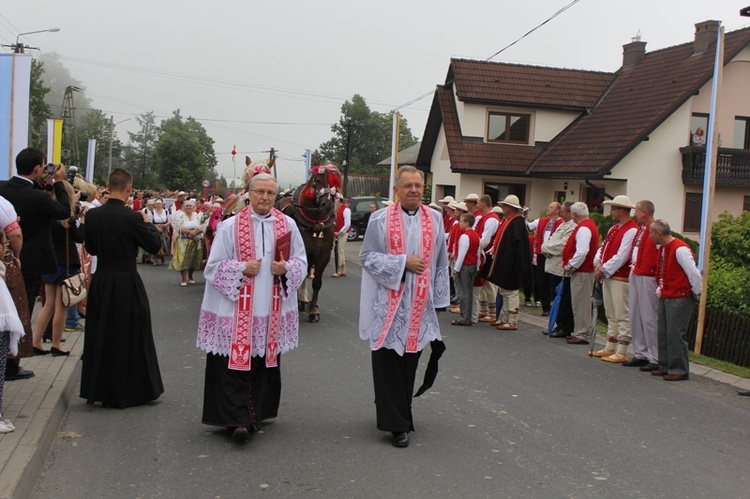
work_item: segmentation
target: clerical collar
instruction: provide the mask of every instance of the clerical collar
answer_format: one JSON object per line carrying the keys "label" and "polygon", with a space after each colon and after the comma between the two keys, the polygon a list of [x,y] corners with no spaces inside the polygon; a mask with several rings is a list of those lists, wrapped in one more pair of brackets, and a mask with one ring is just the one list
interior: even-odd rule
{"label": "clerical collar", "polygon": [[402,209],[407,215],[411,216],[415,216],[419,211],[419,209],[412,211],[405,209],[402,204]]}

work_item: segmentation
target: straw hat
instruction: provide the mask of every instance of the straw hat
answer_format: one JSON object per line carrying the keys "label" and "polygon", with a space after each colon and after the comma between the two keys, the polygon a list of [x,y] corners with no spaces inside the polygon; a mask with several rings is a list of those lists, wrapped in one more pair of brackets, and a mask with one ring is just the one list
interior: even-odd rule
{"label": "straw hat", "polygon": [[456,209],[463,210],[461,211],[467,212],[469,211],[467,206],[465,202],[458,202],[460,203],[456,203]]}
{"label": "straw hat", "polygon": [[479,198],[479,196],[475,193],[470,193],[464,198],[464,202],[469,201],[478,202]]}
{"label": "straw hat", "polygon": [[620,207],[628,209],[633,209],[634,207],[631,201],[628,196],[624,195],[618,195],[612,200],[607,200],[603,202],[603,204],[615,207]]}
{"label": "straw hat", "polygon": [[438,200],[438,202],[443,203],[449,203],[455,201],[455,198],[449,195],[447,196],[440,200]]}
{"label": "straw hat", "polygon": [[436,211],[441,212],[443,208],[439,205],[433,202],[428,205],[428,207],[429,207],[436,210]]}
{"label": "straw hat", "polygon": [[499,203],[502,204],[510,206],[517,209],[522,209],[520,202],[518,197],[514,195],[508,195],[504,200]]}

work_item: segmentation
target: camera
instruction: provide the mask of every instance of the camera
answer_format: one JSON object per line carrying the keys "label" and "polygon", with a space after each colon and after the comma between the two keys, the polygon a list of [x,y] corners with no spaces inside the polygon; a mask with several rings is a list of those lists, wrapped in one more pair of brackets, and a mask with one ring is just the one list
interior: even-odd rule
{"label": "camera", "polygon": [[81,190],[80,192],[79,201],[83,202],[87,201],[88,197],[88,192],[84,190]]}
{"label": "camera", "polygon": [[52,163],[48,163],[44,168],[45,176],[40,182],[44,189],[48,191],[52,191],[53,187],[52,177],[58,166]]}
{"label": "camera", "polygon": [[78,172],[78,168],[75,166],[70,166],[68,170],[66,180],[72,185],[75,179]]}
{"label": "camera", "polygon": [[52,163],[48,163],[45,167],[46,174],[51,176],[55,171],[56,169],[56,165]]}

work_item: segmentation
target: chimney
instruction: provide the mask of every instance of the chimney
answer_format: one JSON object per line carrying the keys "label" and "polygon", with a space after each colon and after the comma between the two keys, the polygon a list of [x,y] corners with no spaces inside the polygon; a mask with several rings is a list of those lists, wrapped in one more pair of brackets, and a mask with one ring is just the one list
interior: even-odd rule
{"label": "chimney", "polygon": [[703,53],[716,42],[721,21],[713,20],[708,20],[703,22],[695,24],[695,35],[693,55],[698,55]]}
{"label": "chimney", "polygon": [[628,70],[634,68],[639,62],[645,58],[646,52],[646,42],[640,41],[640,36],[633,38],[633,42],[623,45],[623,61],[622,70]]}

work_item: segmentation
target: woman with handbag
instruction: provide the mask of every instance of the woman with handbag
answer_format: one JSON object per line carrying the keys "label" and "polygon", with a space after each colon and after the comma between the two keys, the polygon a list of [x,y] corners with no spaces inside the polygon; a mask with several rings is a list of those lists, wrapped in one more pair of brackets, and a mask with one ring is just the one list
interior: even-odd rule
{"label": "woman with handbag", "polygon": [[[57,221],[51,225],[51,235],[56,258],[59,263],[57,273],[45,274],[41,277],[45,287],[45,302],[38,316],[33,332],[33,348],[35,355],[45,355],[50,353],[54,356],[64,356],[69,355],[69,351],[63,349],[61,345],[63,331],[65,324],[67,308],[71,303],[64,303],[63,298],[64,287],[71,276],[76,280],[80,273],[80,261],[76,243],[83,243],[84,229],[83,214],[71,216],[68,220]],[[48,350],[43,349],[42,344],[43,333],[51,317],[52,319],[52,347]],[[76,203],[79,196],[68,182],[64,180],[64,185],[71,203],[71,213],[76,213]],[[75,224],[80,215],[81,221],[80,227]]]}

